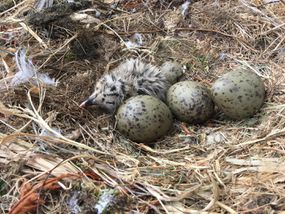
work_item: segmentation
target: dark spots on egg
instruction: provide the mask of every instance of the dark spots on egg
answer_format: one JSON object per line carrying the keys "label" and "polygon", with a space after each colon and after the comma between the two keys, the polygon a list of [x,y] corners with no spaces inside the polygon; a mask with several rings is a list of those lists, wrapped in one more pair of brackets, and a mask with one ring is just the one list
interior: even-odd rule
{"label": "dark spots on egg", "polygon": [[240,89],[240,88],[236,83],[235,86],[231,88],[233,94],[234,93],[235,93],[239,91]]}
{"label": "dark spots on egg", "polygon": [[239,102],[242,102],[242,96],[240,94],[237,98]]}
{"label": "dark spots on egg", "polygon": [[171,87],[167,94],[167,102],[173,113],[179,120],[186,122],[194,123],[198,120],[202,122],[206,121],[209,117],[208,115],[212,115],[214,105],[211,99],[210,92],[208,89],[199,83],[191,81],[184,81],[179,83],[178,83]]}
{"label": "dark spots on egg", "polygon": [[[128,100],[118,109],[117,115],[122,115],[121,117],[117,116],[117,128],[120,132],[126,136],[131,140],[138,142],[146,143],[154,141],[158,138],[166,134],[170,127],[172,123],[172,116],[170,111],[166,105],[161,101],[156,98],[145,95],[143,96],[139,95]],[[123,128],[126,127],[122,124],[127,123],[128,128]],[[124,114],[127,110],[128,115]],[[122,114],[119,112],[125,112]],[[131,108],[127,106],[133,107]]]}
{"label": "dark spots on egg", "polygon": [[[261,107],[264,100],[264,85],[261,79],[253,72],[242,70],[235,70],[225,74],[214,83],[211,91],[213,95],[213,98],[218,107],[229,117],[235,119],[239,119],[251,116]],[[223,89],[221,82],[223,81],[228,83]],[[217,86],[219,86],[221,90],[217,90]]]}
{"label": "dark spots on egg", "polygon": [[187,106],[187,103],[185,99],[182,99],[181,101],[181,105],[182,104]]}

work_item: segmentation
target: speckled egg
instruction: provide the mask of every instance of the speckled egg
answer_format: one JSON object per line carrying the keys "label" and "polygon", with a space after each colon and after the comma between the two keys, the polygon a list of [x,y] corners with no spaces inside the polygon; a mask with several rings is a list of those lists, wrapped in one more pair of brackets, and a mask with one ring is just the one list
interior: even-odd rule
{"label": "speckled egg", "polygon": [[258,75],[253,72],[241,69],[237,69],[227,73],[221,76],[213,85],[211,90],[213,99],[216,104],[224,113],[227,117],[234,119],[240,119],[252,116],[260,109],[264,101],[265,95],[265,88],[264,84],[262,80]]}
{"label": "speckled egg", "polygon": [[146,95],[140,95],[138,96],[132,97],[125,101],[125,103],[119,107],[116,116],[116,121],[117,123],[116,128],[124,135],[130,139],[136,142],[143,143],[150,143],[163,136],[167,133],[170,128],[172,124],[172,114],[167,105],[158,99],[154,97]]}
{"label": "speckled egg", "polygon": [[178,82],[178,79],[182,76],[183,72],[183,69],[181,65],[176,62],[169,61],[165,61],[161,66],[160,69],[162,73],[171,84]]}
{"label": "speckled egg", "polygon": [[183,81],[175,84],[170,87],[167,93],[167,101],[168,105],[175,116],[180,120],[184,122],[193,123],[200,123],[204,122],[209,119],[212,115],[214,111],[214,104],[211,98],[209,90],[204,86],[198,82],[190,81]]}

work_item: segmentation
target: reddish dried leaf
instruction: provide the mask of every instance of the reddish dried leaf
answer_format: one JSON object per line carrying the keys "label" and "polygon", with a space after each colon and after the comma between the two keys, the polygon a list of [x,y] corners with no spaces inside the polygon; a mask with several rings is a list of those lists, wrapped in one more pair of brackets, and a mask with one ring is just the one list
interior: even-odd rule
{"label": "reddish dried leaf", "polygon": [[12,207],[9,213],[10,214],[25,214],[35,209],[38,205],[38,204],[42,204],[45,202],[40,197],[38,193],[41,190],[55,190],[60,188],[60,186],[56,183],[59,181],[64,178],[71,178],[75,179],[82,178],[82,175],[74,174],[65,174],[55,178],[51,178],[41,181],[37,184],[33,186],[29,183],[25,183],[21,188],[20,195],[20,200],[14,205]]}
{"label": "reddish dried leaf", "polygon": [[186,135],[191,135],[192,134],[189,129],[188,129],[184,123],[180,123],[182,124],[180,125],[182,129]]}

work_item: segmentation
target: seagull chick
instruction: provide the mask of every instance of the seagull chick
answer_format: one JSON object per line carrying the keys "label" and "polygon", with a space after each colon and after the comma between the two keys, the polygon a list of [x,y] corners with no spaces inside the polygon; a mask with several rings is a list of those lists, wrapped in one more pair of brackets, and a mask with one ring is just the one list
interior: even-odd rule
{"label": "seagull chick", "polygon": [[143,94],[153,96],[165,102],[166,91],[172,84],[176,82],[178,78],[182,75],[182,69],[178,68],[178,64],[174,63],[168,62],[162,65],[161,69],[148,63],[145,63],[138,59],[128,59],[113,70],[109,73],[103,75],[98,81],[95,85],[95,90],[88,99],[81,103],[80,107],[84,108],[91,105],[95,105],[113,114],[119,106],[123,103],[123,101],[130,97]]}

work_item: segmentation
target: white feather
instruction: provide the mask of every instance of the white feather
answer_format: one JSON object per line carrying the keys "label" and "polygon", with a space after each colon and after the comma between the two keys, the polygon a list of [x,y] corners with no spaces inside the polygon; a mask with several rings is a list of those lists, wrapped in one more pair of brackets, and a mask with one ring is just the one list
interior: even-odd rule
{"label": "white feather", "polygon": [[189,7],[192,1],[190,0],[188,0],[182,4],[181,7],[181,12],[183,16],[186,16],[189,10]]}
{"label": "white feather", "polygon": [[16,63],[17,67],[19,70],[14,76],[11,82],[11,86],[15,86],[28,81],[35,75],[35,68],[30,60],[26,59],[26,50],[24,49],[18,49],[16,53]]}
{"label": "white feather", "polygon": [[143,40],[141,34],[137,33],[135,33],[131,38],[131,39],[125,42],[126,47],[129,49],[142,46],[143,44]]}
{"label": "white feather", "polygon": [[53,4],[53,0],[37,0],[35,3],[35,8],[38,10],[42,10],[42,9],[51,7]]}
{"label": "white feather", "polygon": [[18,49],[15,55],[16,55],[16,64],[19,71],[16,73],[11,81],[10,85],[12,86],[16,86],[22,83],[24,83],[30,81],[34,84],[37,85],[41,82],[47,85],[54,85],[56,86],[58,82],[53,78],[51,78],[45,73],[39,73],[31,61],[27,58],[26,54],[26,50],[23,48],[19,49]]}
{"label": "white feather", "polygon": [[95,206],[96,209],[98,214],[102,214],[114,199],[114,195],[115,191],[111,189],[105,189],[107,190],[103,190],[103,192],[99,198],[99,199],[96,205]]}

